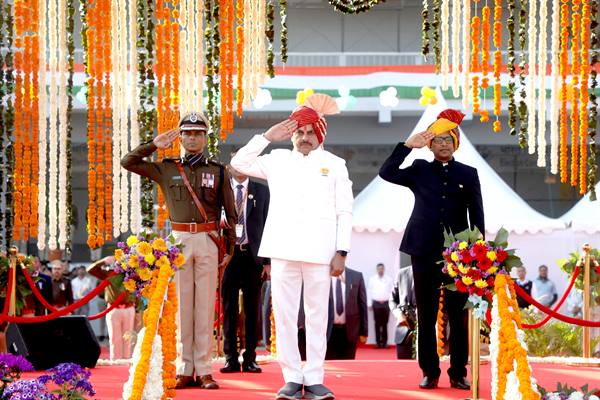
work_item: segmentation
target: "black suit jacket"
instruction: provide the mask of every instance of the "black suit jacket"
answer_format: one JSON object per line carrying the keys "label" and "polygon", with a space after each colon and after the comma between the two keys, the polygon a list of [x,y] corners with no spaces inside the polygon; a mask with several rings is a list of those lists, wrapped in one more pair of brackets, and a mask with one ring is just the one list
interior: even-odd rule
{"label": "black suit jacket", "polygon": [[[366,289],[362,273],[347,267],[345,269],[345,305],[344,309],[346,320],[346,327],[348,342],[353,343],[358,342],[359,336],[368,336],[368,311]],[[333,302],[334,288],[331,286],[329,301],[328,325],[327,330],[327,338],[330,338],[334,320],[334,311]]]}
{"label": "black suit jacket", "polygon": [[[248,195],[246,207],[246,225],[249,247],[255,260],[257,265],[261,265],[270,264],[270,259],[259,257],[258,253],[268,211],[270,198],[270,192],[266,185],[250,180],[248,184]],[[235,197],[235,189],[234,194]]]}
{"label": "black suit jacket", "polygon": [[412,165],[404,169],[398,169],[411,151],[402,141],[396,147],[390,156],[381,167],[379,174],[385,181],[408,187],[413,193],[415,197],[414,208],[404,233],[400,250],[410,255],[419,256],[432,256],[437,257],[438,252],[440,260],[444,241],[443,236],[444,228],[456,234],[468,228],[477,227],[481,232],[485,233],[483,206],[479,179],[476,169],[451,159],[446,166],[436,160],[429,162],[422,160],[415,160]]}

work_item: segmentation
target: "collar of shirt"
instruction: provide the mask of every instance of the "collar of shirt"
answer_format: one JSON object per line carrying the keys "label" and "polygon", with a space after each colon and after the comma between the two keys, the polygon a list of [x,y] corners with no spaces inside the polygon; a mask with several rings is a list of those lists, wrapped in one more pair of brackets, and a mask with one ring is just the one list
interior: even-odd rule
{"label": "collar of shirt", "polygon": [[249,179],[247,178],[242,182],[241,183],[236,180],[233,178],[231,178],[231,186],[234,192],[234,197],[235,197],[237,189],[237,186],[241,184],[244,188],[243,189],[244,194],[247,191],[249,182]]}
{"label": "collar of shirt", "polygon": [[184,157],[182,158],[182,162],[184,162],[189,163],[191,158],[195,157],[199,155],[200,155],[200,164],[205,164],[206,160],[206,157],[201,153],[186,153]]}
{"label": "collar of shirt", "polygon": [[455,159],[453,158],[446,162],[440,161],[436,159],[433,160],[433,164],[440,167],[451,166],[455,163]]}
{"label": "collar of shirt", "polygon": [[304,156],[305,155],[293,147],[292,152],[292,154],[297,157],[305,157],[309,159],[317,157],[321,155],[324,151],[323,147],[320,144],[316,149],[312,150],[308,155]]}
{"label": "collar of shirt", "polygon": [[331,276],[332,282],[334,284],[335,284],[337,279],[341,279],[343,285],[344,283],[345,285],[345,271],[338,277]]}

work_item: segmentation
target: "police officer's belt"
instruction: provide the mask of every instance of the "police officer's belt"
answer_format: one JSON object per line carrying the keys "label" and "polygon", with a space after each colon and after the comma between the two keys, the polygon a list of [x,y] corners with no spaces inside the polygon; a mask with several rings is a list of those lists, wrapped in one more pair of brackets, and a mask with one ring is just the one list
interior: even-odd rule
{"label": "police officer's belt", "polygon": [[193,233],[214,231],[217,230],[217,223],[214,221],[210,222],[204,223],[183,223],[171,222],[172,230],[177,231]]}

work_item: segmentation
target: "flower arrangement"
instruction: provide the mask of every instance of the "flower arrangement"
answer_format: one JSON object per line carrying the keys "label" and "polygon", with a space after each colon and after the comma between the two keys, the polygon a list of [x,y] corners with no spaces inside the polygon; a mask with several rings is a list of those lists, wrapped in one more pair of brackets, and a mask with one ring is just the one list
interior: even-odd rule
{"label": "flower arrangement", "polygon": [[[91,375],[90,371],[74,363],[62,363],[53,368],[48,370],[47,373],[35,379],[19,380],[15,380],[7,386],[0,389],[3,400],[84,400],[96,394],[89,380]],[[13,370],[21,368],[21,372],[34,369],[24,358],[5,354],[0,355],[0,356],[0,364],[6,364],[11,363]],[[47,385],[49,383],[53,384],[56,388],[50,391]],[[5,371],[0,367],[3,373]]]}
{"label": "flower arrangement", "polygon": [[507,244],[508,232],[503,228],[499,230],[494,240],[486,242],[477,228],[473,230],[466,230],[455,235],[451,233],[445,232],[444,266],[442,271],[454,279],[454,284],[449,285],[462,293],[469,293],[469,301],[467,305],[474,308],[478,318],[483,319],[492,300],[495,278],[500,273],[507,274],[511,268],[522,265],[521,260],[514,254],[514,250],[506,250]]}
{"label": "flower arrangement", "polygon": [[115,252],[116,265],[114,271],[122,275],[124,287],[129,291],[135,293],[137,297],[150,297],[150,284],[153,277],[163,265],[170,266],[172,270],[171,276],[185,263],[185,259],[181,251],[182,247],[180,244],[175,244],[175,237],[169,236],[166,240],[153,233],[141,233],[137,235],[132,235],[127,238],[126,242],[118,242],[118,248]]}
{"label": "flower arrangement", "polygon": [[[562,271],[568,274],[569,276],[573,274],[574,269],[578,265],[582,266],[582,271],[578,276],[575,282],[575,287],[578,289],[583,290],[584,277],[583,270],[583,265],[578,263],[581,259],[581,254],[578,252],[572,252],[568,258],[558,260],[558,264]],[[600,260],[600,250],[596,249],[591,249],[590,253],[592,260],[590,271],[591,294],[593,298],[600,297],[600,266],[597,260]]]}
{"label": "flower arrangement", "polygon": [[564,385],[559,383],[557,387],[556,391],[551,392],[544,390],[546,389],[541,388],[543,396],[541,400],[600,400],[600,390],[596,389],[590,390],[588,385],[581,387],[579,391],[576,388],[572,387],[565,383]]}
{"label": "flower arrangement", "polygon": [[18,356],[6,353],[0,354],[0,397],[1,399],[7,386],[15,381],[19,380],[21,373],[24,372],[33,371],[33,366],[22,356]]}
{"label": "flower arrangement", "polygon": [[[32,292],[23,273],[19,272],[20,268],[17,268],[16,295],[16,315],[21,315],[23,310],[27,305],[27,297],[32,294]],[[0,302],[4,302],[6,298],[9,277],[10,267],[10,258],[4,253],[0,253]],[[25,267],[33,277],[35,282],[38,278],[32,275],[35,275],[32,267],[33,259],[31,256],[26,256],[22,254],[17,254],[17,263]]]}

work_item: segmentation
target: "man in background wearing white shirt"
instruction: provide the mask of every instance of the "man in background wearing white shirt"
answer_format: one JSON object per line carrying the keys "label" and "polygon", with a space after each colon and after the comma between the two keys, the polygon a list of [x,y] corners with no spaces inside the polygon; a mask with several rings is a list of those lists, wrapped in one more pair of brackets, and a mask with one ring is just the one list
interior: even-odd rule
{"label": "man in background wearing white shirt", "polygon": [[558,297],[557,291],[554,283],[548,277],[548,267],[545,265],[541,265],[539,268],[539,275],[533,283],[532,293],[532,297],[537,301],[547,307],[551,307],[556,301]]}
{"label": "man in background wearing white shirt", "polygon": [[[326,134],[326,123],[323,116],[339,112],[335,101],[327,95],[315,94],[306,99],[305,105],[296,109],[287,120],[275,125],[262,135],[257,135],[232,158],[231,165],[237,170],[246,175],[267,180],[270,188],[270,205],[258,256],[271,258],[272,299],[276,328],[277,354],[286,384],[277,393],[276,399],[298,399],[303,398],[321,400],[334,399],[333,392],[323,385],[329,293],[331,285],[330,275],[339,276],[344,270],[345,258],[350,246],[353,201],[352,186],[344,160],[324,150],[321,146]],[[303,283],[307,352],[307,362],[302,368],[298,344],[298,314]],[[264,155],[260,155],[271,142],[279,142],[292,139],[293,150],[278,149]]]}
{"label": "man in background wearing white shirt", "polygon": [[[73,294],[73,298],[75,302],[76,302],[86,296],[94,287],[94,283],[91,277],[87,274],[85,266],[78,266],[76,273],[77,273],[76,277],[71,280],[71,285]],[[74,314],[89,316],[90,307],[89,303],[88,303],[75,310]]]}
{"label": "man in background wearing white shirt", "polygon": [[385,268],[384,264],[380,263],[376,265],[377,273],[369,279],[368,289],[369,297],[371,301],[375,324],[375,332],[377,348],[387,348],[388,338],[387,326],[390,312],[389,305],[389,299],[393,289],[393,282],[391,278],[385,274]]}

